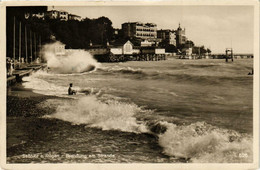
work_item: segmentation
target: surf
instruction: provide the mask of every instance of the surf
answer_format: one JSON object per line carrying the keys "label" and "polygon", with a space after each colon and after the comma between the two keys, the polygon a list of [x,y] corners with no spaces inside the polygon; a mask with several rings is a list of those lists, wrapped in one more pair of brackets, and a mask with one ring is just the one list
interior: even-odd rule
{"label": "surf", "polygon": [[67,51],[66,54],[62,55],[56,55],[55,51],[56,47],[62,45],[62,43],[57,41],[57,42],[52,43],[44,45],[40,53],[44,56],[43,57],[47,62],[47,67],[49,68],[49,72],[54,73],[64,74],[79,73],[89,72],[95,70],[100,67],[101,64],[96,61],[91,54],[86,51],[82,50],[78,51]]}
{"label": "surf", "polygon": [[[121,102],[117,100],[107,98],[102,100],[95,95],[89,95],[73,101],[63,102],[57,108],[55,113],[50,115],[46,115],[45,118],[58,119],[69,122],[75,125],[84,125],[88,128],[99,128],[105,131],[111,130],[115,130],[123,132],[132,132],[138,134],[143,133],[152,135],[157,138],[158,144],[162,149],[162,153],[170,158],[185,160],[188,162],[201,163],[238,163],[242,162],[245,163],[252,162],[252,137],[238,132],[234,130],[230,130],[213,126],[205,122],[197,122],[185,125],[179,125],[163,120],[159,121],[145,118],[145,114],[156,114],[156,111],[147,110],[132,103]],[[241,152],[248,157],[240,157]],[[49,103],[54,103],[49,98]],[[141,117],[144,119],[139,119],[136,117]]]}

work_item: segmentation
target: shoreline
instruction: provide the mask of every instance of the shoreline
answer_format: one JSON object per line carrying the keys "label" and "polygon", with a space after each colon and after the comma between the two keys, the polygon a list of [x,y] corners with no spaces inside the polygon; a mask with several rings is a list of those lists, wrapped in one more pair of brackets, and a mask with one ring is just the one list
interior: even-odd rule
{"label": "shoreline", "polygon": [[[47,96],[35,93],[30,89],[25,89],[20,82],[12,87],[7,94],[7,163],[30,163],[33,161],[39,163],[45,162],[58,163],[68,162],[75,163],[88,163],[92,162],[97,163],[107,162],[121,163],[125,161],[120,159],[120,155],[126,150],[134,152],[144,145],[146,148],[153,147],[155,149],[151,157],[159,157],[164,162],[186,162],[186,160],[182,160],[170,159],[170,157],[162,154],[162,149],[158,144],[158,138],[149,134],[137,134],[130,132],[121,133],[121,131],[113,130],[109,131],[105,131],[99,128],[88,128],[85,124],[75,125],[70,122],[57,119],[48,119],[42,118],[42,116],[54,113],[55,109],[46,107],[43,108],[37,105],[49,99],[60,99],[60,97],[52,96]],[[120,138],[125,142],[114,144],[117,149],[115,152],[113,148],[108,149],[105,147],[98,148],[99,144],[92,140],[102,141],[106,137],[108,145],[114,142],[114,138],[109,138],[110,135]],[[79,144],[70,150],[65,149],[71,146],[73,138],[77,138],[78,142],[75,143]],[[60,141],[65,141],[65,147],[61,147]],[[140,146],[137,142],[144,143]],[[144,141],[138,141],[142,138]],[[104,153],[100,151],[104,149]],[[129,162],[134,161],[130,159]],[[140,154],[138,151],[135,153]],[[154,159],[152,162],[156,162]]]}
{"label": "shoreline", "polygon": [[[47,67],[46,63],[40,63],[36,64],[24,64],[20,66],[22,67],[13,70],[10,76],[7,76],[6,79],[7,87],[9,87],[18,83],[21,83],[24,76],[28,76],[34,72],[39,71],[37,70],[43,69]],[[8,73],[11,70],[7,70]]]}

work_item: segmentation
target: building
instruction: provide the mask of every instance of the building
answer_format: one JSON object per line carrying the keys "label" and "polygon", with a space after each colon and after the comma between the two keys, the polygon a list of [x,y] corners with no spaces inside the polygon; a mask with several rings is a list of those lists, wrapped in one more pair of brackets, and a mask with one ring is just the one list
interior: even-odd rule
{"label": "building", "polygon": [[50,19],[58,19],[62,21],[67,21],[71,18],[72,19],[79,20],[77,19],[82,18],[76,15],[70,14],[68,12],[64,11],[51,10],[46,12],[46,17],[48,17]]}
{"label": "building", "polygon": [[46,12],[46,16],[50,18],[51,19],[58,19],[59,17],[59,11],[55,10],[51,10]]}
{"label": "building", "polygon": [[43,12],[37,12],[39,13],[32,14],[32,18],[33,17],[44,20],[45,18],[45,13]]}
{"label": "building", "polygon": [[67,21],[68,19],[68,12],[64,11],[59,11],[59,19],[63,21]]}
{"label": "building", "polygon": [[187,39],[185,35],[185,27],[183,30],[180,26],[180,23],[179,26],[177,30],[175,31],[176,33],[176,46],[179,47],[184,44],[186,43]]}
{"label": "building", "polygon": [[52,10],[41,12],[34,12],[30,13],[28,12],[24,13],[25,20],[26,19],[30,19],[28,18],[32,17],[44,20],[47,18],[50,19],[58,19],[62,21],[74,20],[81,21],[82,19],[81,17],[77,15],[71,14],[65,11],[60,11],[52,9]]}
{"label": "building", "polygon": [[81,21],[81,17],[77,15],[72,14],[68,14],[68,20],[76,20]]}
{"label": "building", "polygon": [[170,44],[176,46],[176,38],[175,31],[173,30],[168,29],[164,30],[160,29],[162,30],[158,30],[157,33],[157,38],[161,40],[161,42],[167,42],[165,43]]}
{"label": "building", "polygon": [[153,45],[155,43],[151,42],[150,42],[146,40],[145,40],[141,42],[141,47],[148,47]]}
{"label": "building", "polygon": [[55,55],[60,56],[62,56],[66,54],[65,47],[65,45],[63,44],[55,44]]}
{"label": "building", "polygon": [[152,23],[146,23],[146,24],[139,22],[131,22],[126,23],[123,23],[122,25],[122,29],[123,37],[130,37],[130,38],[134,37],[142,39],[153,40],[157,38],[157,25]]}

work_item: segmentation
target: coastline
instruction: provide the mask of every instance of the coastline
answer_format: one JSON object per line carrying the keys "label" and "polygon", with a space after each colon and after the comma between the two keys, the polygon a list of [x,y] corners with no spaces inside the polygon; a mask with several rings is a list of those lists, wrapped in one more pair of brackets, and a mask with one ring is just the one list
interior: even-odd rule
{"label": "coastline", "polygon": [[[139,152],[140,149],[153,147],[154,148],[149,157],[151,162],[173,162],[186,162],[186,160],[172,159],[162,153],[162,149],[158,144],[158,140],[155,136],[147,134],[138,134],[130,132],[126,132],[122,133],[116,130],[104,131],[99,128],[89,128],[84,124],[73,124],[69,122],[57,119],[47,119],[42,116],[51,114],[55,112],[55,108],[46,107],[41,107],[39,104],[49,99],[52,100],[63,100],[63,98],[52,96],[47,96],[35,93],[30,89],[25,89],[20,82],[7,89],[7,118],[6,122],[7,126],[7,163],[43,163],[47,162],[52,163],[62,163],[66,162],[71,163],[87,163],[91,162],[96,163],[140,162],[147,162],[138,157],[134,160],[128,158],[127,152],[133,152],[140,156],[144,152]],[[115,139],[108,136],[113,136],[122,141],[118,143],[113,140]],[[102,141],[106,143],[104,146],[100,146],[99,141]],[[113,144],[112,149],[105,146]],[[72,148],[68,150],[71,146]]]}
{"label": "coastline", "polygon": [[48,99],[54,98],[58,98],[54,96],[45,96],[41,94],[34,93],[31,89],[27,89],[23,87],[21,83],[17,83],[12,86],[7,88],[7,96],[6,94],[7,107],[6,114],[7,118],[6,122],[7,128],[7,155],[8,155],[10,151],[9,149],[15,146],[16,147],[19,145],[23,144],[26,139],[27,141],[26,133],[24,130],[25,128],[21,125],[25,125],[27,120],[30,121],[34,121],[35,118],[38,117],[42,116],[46,114],[51,114],[54,110],[50,108],[43,108],[36,105]]}

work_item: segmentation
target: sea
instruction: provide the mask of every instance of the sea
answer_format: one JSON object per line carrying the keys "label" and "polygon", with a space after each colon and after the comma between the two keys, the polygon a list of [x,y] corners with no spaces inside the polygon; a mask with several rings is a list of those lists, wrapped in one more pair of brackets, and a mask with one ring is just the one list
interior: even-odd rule
{"label": "sea", "polygon": [[[54,112],[35,118],[39,122],[45,122],[47,131],[40,138],[36,138],[25,154],[17,155],[8,159],[13,161],[18,160],[26,162],[51,163],[190,163],[251,163],[253,158],[253,76],[247,75],[253,69],[253,59],[238,59],[226,63],[224,59],[209,59],[187,60],[168,58],[167,60],[157,61],[131,61],[119,63],[97,63],[93,58],[86,61],[90,63],[77,62],[70,60],[60,63],[63,67],[53,66],[49,61],[47,70],[39,70],[28,77],[24,77],[22,85],[26,88],[43,95],[56,96],[40,103],[37,107],[52,108]],[[76,95],[68,95],[69,83],[73,83],[73,89],[77,91]],[[40,126],[42,133],[45,129],[45,126]],[[71,67],[67,68],[68,63],[74,63]]]}

